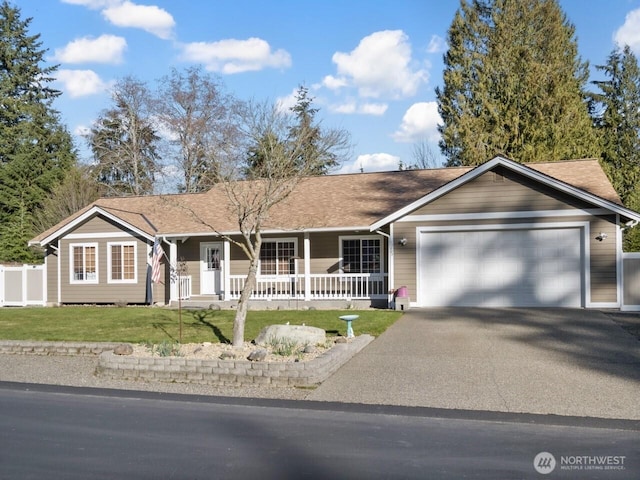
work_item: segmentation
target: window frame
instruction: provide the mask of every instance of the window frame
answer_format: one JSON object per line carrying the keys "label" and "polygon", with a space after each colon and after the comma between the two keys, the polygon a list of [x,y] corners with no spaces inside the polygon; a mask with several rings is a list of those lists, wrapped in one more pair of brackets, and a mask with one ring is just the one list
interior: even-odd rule
{"label": "window frame", "polygon": [[298,257],[298,239],[295,237],[288,237],[284,238],[275,238],[263,239],[260,255],[262,255],[264,245],[268,243],[276,243],[276,274],[262,274],[262,259],[259,259],[258,272],[258,276],[262,278],[269,278],[286,277],[296,275],[298,266],[297,262],[293,262],[293,270],[286,273],[282,273],[277,270],[279,270],[280,260],[277,255],[278,253],[278,243],[293,243],[293,248],[294,252],[293,257]]}
{"label": "window frame", "polygon": [[[112,284],[133,284],[138,283],[138,279],[137,242],[133,241],[116,241],[114,242],[107,242],[107,283]],[[124,262],[123,247],[128,246],[133,246],[133,279],[113,279],[112,248],[117,246],[121,248],[121,270],[124,277]]]}
{"label": "window frame", "polygon": [[[99,244],[96,242],[83,242],[79,243],[69,243],[69,278],[70,284],[75,284],[79,285],[86,284],[99,284]],[[83,263],[82,268],[84,277],[86,277],[86,248],[94,248],[95,275],[94,279],[86,279],[79,280],[75,278],[75,264],[74,249],[79,247],[83,249]]]}
{"label": "window frame", "polygon": [[[343,236],[339,236],[339,271],[344,274],[360,274],[379,275],[385,273],[384,241],[383,237],[376,235],[347,235]],[[377,240],[379,243],[379,271],[373,272],[362,272],[362,261],[363,257],[362,242],[364,240]],[[360,272],[349,272],[345,271],[344,248],[344,241],[349,240],[359,240],[360,262]]]}

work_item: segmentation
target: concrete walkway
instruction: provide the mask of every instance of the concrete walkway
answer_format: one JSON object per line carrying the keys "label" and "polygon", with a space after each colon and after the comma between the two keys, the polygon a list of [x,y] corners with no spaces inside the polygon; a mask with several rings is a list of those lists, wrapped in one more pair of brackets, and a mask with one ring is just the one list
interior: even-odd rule
{"label": "concrete walkway", "polygon": [[444,308],[409,311],[396,323],[308,396],[308,400],[349,402],[413,406],[631,419],[640,419],[640,342],[602,312],[587,310],[553,309],[502,309]]}

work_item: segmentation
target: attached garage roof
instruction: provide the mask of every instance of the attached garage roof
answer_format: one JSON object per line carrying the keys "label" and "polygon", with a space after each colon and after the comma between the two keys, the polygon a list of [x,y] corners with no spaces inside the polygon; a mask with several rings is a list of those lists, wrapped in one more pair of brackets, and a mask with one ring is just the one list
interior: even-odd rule
{"label": "attached garage roof", "polygon": [[[392,221],[408,208],[442,194],[498,165],[505,166],[537,180],[601,206],[617,210],[633,218],[640,218],[637,214],[621,206],[620,200],[597,161],[592,159],[566,162],[554,162],[523,165],[500,157],[475,168],[466,167],[309,177],[302,180],[289,198],[272,209],[262,229],[278,231],[359,229],[374,229]],[[144,236],[167,235],[193,235],[210,233],[214,230],[227,233],[235,233],[239,230],[237,220],[231,210],[225,189],[215,185],[209,192],[197,194],[160,195],[100,199],[33,239],[31,244],[46,244],[63,235],[80,222],[101,212]]]}

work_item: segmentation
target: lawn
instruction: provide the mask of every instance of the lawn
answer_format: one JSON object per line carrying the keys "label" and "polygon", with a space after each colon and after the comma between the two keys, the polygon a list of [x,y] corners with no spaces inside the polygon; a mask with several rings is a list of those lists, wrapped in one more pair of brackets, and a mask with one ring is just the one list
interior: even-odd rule
{"label": "lawn", "polygon": [[[146,342],[179,341],[179,316],[177,310],[148,307],[68,307],[54,308],[0,308],[0,339],[7,340],[122,342],[139,343]],[[315,326],[324,329],[328,335],[346,335],[346,324],[337,317],[346,314],[357,314],[361,317],[352,323],[356,335],[367,333],[376,336],[383,332],[400,317],[401,313],[387,310],[337,311],[331,310],[311,310],[307,311],[252,311],[248,313],[245,330],[245,341],[253,340],[263,327],[274,324],[283,324]],[[217,342],[231,342],[233,334],[234,310],[182,310],[182,343]]]}

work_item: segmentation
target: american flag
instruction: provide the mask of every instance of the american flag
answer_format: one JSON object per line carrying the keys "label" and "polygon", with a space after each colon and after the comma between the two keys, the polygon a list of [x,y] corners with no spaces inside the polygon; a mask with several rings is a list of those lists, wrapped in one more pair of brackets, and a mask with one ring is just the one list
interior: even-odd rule
{"label": "american flag", "polygon": [[152,254],[152,273],[151,278],[154,283],[160,283],[161,271],[160,266],[162,258],[164,254],[164,250],[162,248],[160,239],[156,237],[154,244]]}

